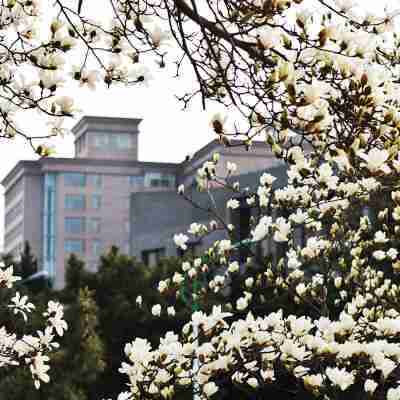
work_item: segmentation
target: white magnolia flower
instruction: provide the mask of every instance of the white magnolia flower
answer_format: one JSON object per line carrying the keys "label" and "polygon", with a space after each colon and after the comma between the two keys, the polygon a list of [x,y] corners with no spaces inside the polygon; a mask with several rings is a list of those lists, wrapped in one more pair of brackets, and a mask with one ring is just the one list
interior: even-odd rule
{"label": "white magnolia flower", "polygon": [[389,152],[386,150],[381,150],[377,148],[372,148],[367,154],[359,151],[358,156],[361,158],[367,163],[363,164],[368,168],[368,170],[372,172],[376,172],[381,171],[385,173],[389,173],[390,169],[386,163],[389,157]]}
{"label": "white magnolia flower", "polygon": [[175,316],[176,312],[175,313],[175,308],[173,306],[169,306],[167,309],[167,312],[169,316]]}
{"label": "white magnolia flower", "polygon": [[280,43],[280,35],[279,30],[266,26],[261,27],[263,28],[258,29],[257,34],[258,39],[261,46],[265,49],[270,49],[274,47],[277,47]]}
{"label": "white magnolia flower", "polygon": [[178,194],[182,194],[180,195],[184,194],[184,189],[185,189],[183,184],[182,184],[178,186]]}
{"label": "white magnolia flower", "polygon": [[153,306],[151,311],[153,316],[160,316],[161,314],[161,305],[159,304],[157,304]]}
{"label": "white magnolia flower", "polygon": [[219,389],[217,385],[213,382],[207,382],[203,387],[203,391],[206,396],[209,397],[213,396]]}
{"label": "white magnolia flower", "polygon": [[252,277],[250,277],[245,280],[245,285],[247,288],[251,288],[252,287],[254,283],[254,278]]}
{"label": "white magnolia flower", "polygon": [[271,186],[276,179],[277,178],[268,173],[263,173],[260,178],[260,184],[264,186]]}
{"label": "white magnolia flower", "polygon": [[231,174],[235,173],[237,170],[237,165],[235,163],[231,162],[228,161],[227,164],[226,168],[227,168],[228,173]]}
{"label": "white magnolia flower", "polygon": [[291,230],[291,224],[284,218],[283,217],[279,217],[276,222],[276,231],[274,234],[274,240],[277,242],[285,242],[289,240],[288,235],[290,234]]}
{"label": "white magnolia flower", "polygon": [[377,243],[384,243],[388,242],[389,239],[387,238],[385,233],[381,231],[377,231],[375,234],[374,241]]}
{"label": "white magnolia flower", "polygon": [[161,293],[165,292],[168,288],[168,283],[166,281],[162,280],[160,281],[159,282],[158,287],[158,291]]}
{"label": "white magnolia flower", "polygon": [[265,216],[261,217],[258,224],[254,230],[252,231],[252,235],[253,241],[259,241],[263,239],[268,235],[270,228],[272,225],[272,218],[268,216]]}
{"label": "white magnolia flower", "polygon": [[174,240],[175,244],[177,247],[183,249],[181,250],[186,250],[187,248],[187,243],[189,239],[189,237],[183,234],[175,234],[174,236]]}
{"label": "white magnolia flower", "polygon": [[231,273],[234,273],[239,271],[239,263],[237,261],[233,261],[235,262],[230,263],[228,267],[228,271]]}
{"label": "white magnolia flower", "polygon": [[387,391],[387,395],[386,400],[400,400],[400,386],[396,388],[391,388]]}
{"label": "white magnolia flower", "polygon": [[373,394],[375,391],[378,385],[374,380],[368,379],[367,379],[364,384],[364,390],[368,393]]}
{"label": "white magnolia flower", "polygon": [[333,384],[339,387],[343,391],[344,391],[350,386],[354,383],[354,376],[353,374],[348,372],[344,369],[334,368],[327,368],[326,370],[326,374],[327,376]]}
{"label": "white magnolia flower", "polygon": [[237,310],[241,311],[245,310],[248,306],[248,300],[246,298],[242,297],[237,300],[236,305]]}
{"label": "white magnolia flower", "polygon": [[74,101],[71,97],[65,96],[61,96],[56,100],[56,104],[60,107],[60,112],[64,115],[72,115],[73,111],[75,111],[74,106]]}
{"label": "white magnolia flower", "polygon": [[304,295],[307,291],[307,286],[303,283],[301,283],[296,286],[296,292],[300,297]]}
{"label": "white magnolia flower", "polygon": [[227,208],[229,208],[233,210],[239,208],[240,206],[240,202],[236,199],[232,199],[228,200],[227,204]]}
{"label": "white magnolia flower", "polygon": [[373,257],[376,259],[380,261],[385,259],[386,257],[386,252],[385,252],[381,250],[378,250],[373,252]]}

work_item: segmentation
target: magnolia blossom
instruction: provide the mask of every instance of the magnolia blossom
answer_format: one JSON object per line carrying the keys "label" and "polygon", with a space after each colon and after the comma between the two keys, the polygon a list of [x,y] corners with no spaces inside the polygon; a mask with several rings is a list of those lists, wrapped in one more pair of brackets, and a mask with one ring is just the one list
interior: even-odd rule
{"label": "magnolia blossom", "polygon": [[153,306],[151,311],[153,315],[154,316],[160,316],[161,312],[161,305],[158,304]]}
{"label": "magnolia blossom", "polygon": [[348,387],[354,383],[354,375],[348,372],[344,369],[334,368],[327,368],[325,372],[326,372],[326,374],[333,384],[339,386],[342,391],[346,390]]}
{"label": "magnolia blossom", "polygon": [[272,225],[272,218],[268,216],[265,216],[260,219],[258,224],[252,233],[252,237],[254,241],[257,241],[261,240],[268,234],[269,230]]}
{"label": "magnolia blossom", "polygon": [[390,169],[386,163],[389,157],[388,151],[374,148],[367,153],[360,152],[358,156],[365,161],[365,165],[368,169],[368,170],[372,172],[376,172],[381,171],[385,173],[389,173]]}
{"label": "magnolia blossom", "polygon": [[278,46],[280,42],[280,36],[279,31],[273,28],[267,27],[269,26],[264,26],[258,30],[258,38],[259,42],[264,49],[269,49]]}
{"label": "magnolia blossom", "polygon": [[183,234],[176,234],[175,233],[174,238],[175,245],[183,250],[186,250],[187,248],[187,243],[189,239],[189,237]]}
{"label": "magnolia blossom", "polygon": [[221,134],[223,132],[224,128],[224,126],[227,120],[227,116],[226,116],[221,113],[215,113],[211,118],[210,124],[211,126],[217,134]]}
{"label": "magnolia blossom", "polygon": [[[44,321],[44,325],[43,330],[38,330],[32,334],[22,334],[19,332],[10,332],[4,327],[0,328],[0,347],[3,355],[1,365],[3,367],[21,367],[26,366],[30,371],[35,387],[39,390],[41,383],[48,383],[50,379],[48,372],[50,368],[48,363],[50,359],[49,354],[60,346],[54,339],[58,336],[63,336],[64,332],[68,327],[63,318],[63,308],[59,302],[49,301],[46,312],[43,313]],[[6,307],[12,310],[15,316],[22,315],[24,322],[27,322],[30,314],[35,310],[34,304],[30,302],[26,295],[23,296],[17,291],[11,299],[11,303]],[[4,264],[0,264],[0,284],[3,288],[12,289],[13,284],[20,279],[13,275],[13,266],[5,267]]]}
{"label": "magnolia blossom", "polygon": [[234,199],[230,199],[227,203],[227,208],[234,209],[235,209],[239,208],[240,204],[238,200]]}

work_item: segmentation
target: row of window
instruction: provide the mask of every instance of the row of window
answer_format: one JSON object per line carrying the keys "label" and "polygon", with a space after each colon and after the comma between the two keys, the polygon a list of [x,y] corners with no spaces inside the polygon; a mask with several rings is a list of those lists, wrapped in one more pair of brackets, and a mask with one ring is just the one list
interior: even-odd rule
{"label": "row of window", "polygon": [[[92,234],[97,234],[101,233],[102,227],[102,223],[101,218],[93,217],[89,218],[83,217],[65,217],[64,222],[64,229],[65,233],[70,234],[83,234],[87,233]],[[125,232],[123,233],[130,234],[130,223],[127,219],[124,224]]]}
{"label": "row of window", "polygon": [[[143,175],[134,175],[128,176],[128,182],[130,186],[134,186],[139,188],[146,187],[175,187],[175,177],[174,175],[156,172],[150,172]],[[93,187],[102,187],[103,183],[102,174],[89,174],[74,172],[63,173],[64,183],[65,186],[80,187],[92,186]]]}
{"label": "row of window", "polygon": [[114,150],[126,150],[132,148],[132,138],[130,134],[119,134],[115,133],[111,134],[103,133],[96,133],[94,137],[94,146],[101,149]]}
{"label": "row of window", "polygon": [[[66,209],[75,210],[85,210],[87,207],[87,197],[83,194],[66,194],[64,201],[64,205]],[[94,194],[89,197],[90,201],[90,205],[89,208],[96,209],[100,209],[102,205],[102,196],[98,194]]]}
{"label": "row of window", "polygon": [[5,245],[7,246],[8,243],[10,243],[17,237],[23,233],[23,223],[21,222],[8,232],[6,233],[5,238]]}
{"label": "row of window", "polygon": [[14,184],[5,194],[5,204],[9,204],[14,198],[22,192],[23,188],[22,189],[23,183],[23,182],[22,178],[20,178],[17,183]]}
{"label": "row of window", "polygon": [[86,143],[86,135],[81,135],[77,140],[75,143],[76,149],[77,154],[79,154],[85,149]]}
{"label": "row of window", "polygon": [[155,173],[151,172],[153,173],[146,173],[144,179],[144,186],[147,187],[174,187],[175,185],[175,177],[174,175],[159,173]]}
{"label": "row of window", "polygon": [[65,186],[82,187],[89,186],[98,187],[102,187],[103,183],[101,174],[88,174],[76,172],[69,172],[63,174],[64,184]]}
{"label": "row of window", "polygon": [[23,210],[23,201],[22,199],[14,205],[6,214],[5,219],[5,224],[8,225],[17,217],[22,214]]}
{"label": "row of window", "polygon": [[64,227],[65,233],[70,234],[85,234],[83,233],[97,234],[101,232],[101,219],[99,218],[72,217],[66,217],[64,223]]}
{"label": "row of window", "polygon": [[[86,250],[86,241],[83,239],[66,239],[64,242],[64,249],[65,253],[73,253],[77,255],[81,255],[85,254]],[[97,257],[101,255],[102,249],[102,244],[101,240],[95,239],[90,241],[90,251],[91,255]]]}

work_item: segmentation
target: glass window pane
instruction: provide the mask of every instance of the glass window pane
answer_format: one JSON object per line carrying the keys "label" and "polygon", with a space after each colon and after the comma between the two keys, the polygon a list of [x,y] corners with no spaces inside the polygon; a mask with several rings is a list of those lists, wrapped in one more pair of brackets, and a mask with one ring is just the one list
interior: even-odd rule
{"label": "glass window pane", "polygon": [[101,219],[99,218],[90,218],[88,221],[88,232],[92,234],[97,234],[101,232]]}
{"label": "glass window pane", "polygon": [[101,195],[95,194],[93,195],[92,196],[92,208],[96,209],[100,209],[101,208],[101,204],[102,200]]}
{"label": "glass window pane", "polygon": [[85,233],[85,218],[83,217],[66,217],[65,220],[65,232],[71,234],[78,234]]}
{"label": "glass window pane", "polygon": [[66,239],[64,243],[64,250],[65,252],[70,253],[83,254],[84,252],[84,240],[78,239]]}
{"label": "glass window pane", "polygon": [[143,187],[144,183],[144,177],[142,176],[132,175],[130,176],[129,177],[129,183],[131,186],[142,187]]}
{"label": "glass window pane", "polygon": [[98,174],[92,174],[88,175],[89,184],[92,186],[98,187],[102,187],[102,175]]}
{"label": "glass window pane", "polygon": [[144,182],[146,187],[171,187],[175,186],[175,176],[170,174],[164,174],[152,172],[145,174],[145,178]]}
{"label": "glass window pane", "polygon": [[85,174],[72,172],[68,172],[70,173],[65,173],[63,174],[65,187],[66,186],[77,186],[84,187],[86,184],[86,178]]}
{"label": "glass window pane", "polygon": [[102,148],[107,148],[109,145],[109,136],[106,134],[101,133],[97,133],[94,138],[94,143],[95,147]]}
{"label": "glass window pane", "polygon": [[102,247],[101,242],[100,240],[94,239],[96,240],[92,240],[92,252],[91,250],[92,256],[100,256],[101,254]]}
{"label": "glass window pane", "polygon": [[65,208],[69,209],[80,210],[84,210],[86,205],[85,196],[86,195],[80,194],[67,194],[65,197]]}
{"label": "glass window pane", "polygon": [[118,138],[118,148],[121,149],[126,149],[130,148],[130,136],[127,134],[122,134],[117,136]]}

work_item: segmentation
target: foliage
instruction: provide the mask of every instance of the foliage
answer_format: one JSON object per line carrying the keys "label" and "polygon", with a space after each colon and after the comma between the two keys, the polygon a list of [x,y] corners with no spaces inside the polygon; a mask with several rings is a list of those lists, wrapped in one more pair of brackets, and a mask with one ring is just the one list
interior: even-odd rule
{"label": "foliage", "polygon": [[29,301],[28,297],[23,290],[15,290],[22,288],[15,287],[21,278],[14,275],[13,267],[0,264],[0,286],[2,290],[0,296],[3,306],[0,311],[2,322],[0,340],[0,349],[1,363],[0,376],[6,376],[16,370],[18,374],[23,374],[29,376],[29,383],[32,388],[32,379],[35,387],[39,390],[41,383],[50,381],[48,372],[50,368],[48,364],[50,354],[55,352],[59,345],[54,339],[62,336],[67,327],[64,317],[63,308],[60,303],[53,301],[35,305]]}
{"label": "foliage", "polygon": [[177,259],[164,259],[159,266],[150,269],[120,252],[118,248],[112,247],[108,253],[101,257],[97,274],[85,270],[85,263],[72,254],[68,260],[66,271],[66,286],[62,291],[48,290],[30,293],[37,307],[42,307],[49,298],[53,299],[58,298],[66,307],[65,317],[70,331],[63,341],[62,349],[54,354],[51,364],[52,373],[50,382],[38,391],[33,388],[27,373],[19,370],[1,377],[0,397],[6,396],[10,399],[66,399],[83,400],[117,395],[124,380],[122,375],[117,370],[124,356],[123,345],[134,335],[151,338],[155,345],[161,335],[170,330],[180,330],[181,320],[187,318],[188,314],[184,310],[173,319],[167,317],[160,319],[151,316],[146,306],[138,307],[137,296],[144,293],[149,300],[155,302],[161,300],[156,288],[159,280],[169,274],[175,267]]}

